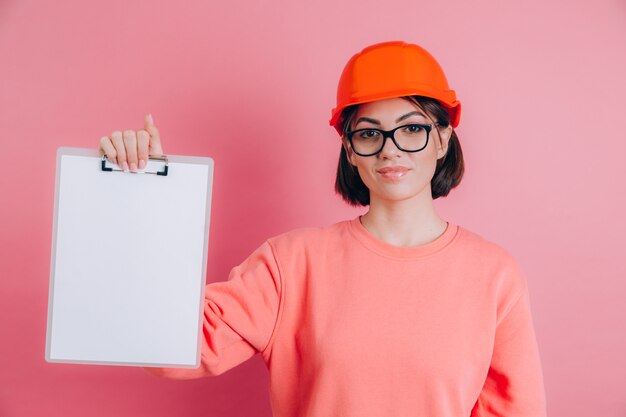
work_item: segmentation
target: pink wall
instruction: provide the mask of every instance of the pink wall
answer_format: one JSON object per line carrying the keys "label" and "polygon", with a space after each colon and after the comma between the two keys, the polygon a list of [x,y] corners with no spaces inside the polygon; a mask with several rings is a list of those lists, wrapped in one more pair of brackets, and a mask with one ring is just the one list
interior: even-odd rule
{"label": "pink wall", "polygon": [[551,416],[625,416],[626,345],[624,297],[625,281],[626,192],[622,178],[624,174],[626,94],[626,8],[624,0],[431,2],[351,0],[237,2],[176,1],[162,7],[147,1],[111,0],[107,2],[4,0],[0,4],[0,139],[1,143],[0,326],[0,416],[270,416],[266,370],[259,356],[217,378],[185,382],[156,379],[135,368],[49,364],[44,359],[56,148],[60,146],[96,147],[99,137],[117,129],[140,128],[144,112],[152,112],[161,131],[165,153],[212,156],[216,165],[208,272],[208,281],[224,280],[229,270],[267,237],[295,227],[330,224],[363,211],[349,208],[334,195],[332,187],[340,140],[327,123],[341,69],[351,55],[372,42],[399,39],[422,44],[439,60],[464,106],[459,132],[468,168],[461,186],[437,204],[441,215],[511,249],[527,272]]}

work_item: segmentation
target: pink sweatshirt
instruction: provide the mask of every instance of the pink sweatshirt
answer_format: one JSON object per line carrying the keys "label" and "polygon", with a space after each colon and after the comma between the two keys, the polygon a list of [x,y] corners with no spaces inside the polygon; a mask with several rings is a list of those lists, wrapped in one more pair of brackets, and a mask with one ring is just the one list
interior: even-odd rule
{"label": "pink sweatshirt", "polygon": [[412,247],[400,247],[378,240],[355,218],[321,228],[300,228],[269,238],[229,274],[228,281],[207,284],[201,366],[197,369],[143,368],[150,373],[176,379],[185,379],[222,374],[260,352],[270,372],[270,398],[275,417],[379,417],[385,416],[456,417],[542,417],[547,414],[541,364],[530,308],[527,281],[517,262],[508,251],[463,227],[449,223],[444,233],[428,244]]}

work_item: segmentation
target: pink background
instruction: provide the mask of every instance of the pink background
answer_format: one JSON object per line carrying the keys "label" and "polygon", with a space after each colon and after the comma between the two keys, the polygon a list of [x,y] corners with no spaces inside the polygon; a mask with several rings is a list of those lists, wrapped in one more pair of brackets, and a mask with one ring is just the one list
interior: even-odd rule
{"label": "pink background", "polygon": [[[143,115],[151,111],[161,131],[165,153],[212,156],[216,165],[207,280],[219,281],[266,238],[293,228],[329,224],[365,212],[348,207],[332,192],[340,141],[328,123],[340,72],[350,56],[372,42],[400,39],[421,44],[439,60],[464,106],[458,133],[465,153],[467,172],[460,187],[436,204],[441,216],[475,231],[513,251],[528,275],[533,312],[544,370],[549,416],[626,416],[625,252],[626,188],[624,184],[626,65],[626,8],[624,0],[431,2],[351,0],[236,2],[177,1],[162,5],[146,1],[113,0],[105,2],[3,0],[0,4],[1,269],[0,274],[0,416],[270,416],[266,369],[259,355],[219,377],[186,382],[157,379],[131,367],[49,364],[44,361],[54,192],[55,152],[59,146],[97,147],[98,139],[114,130],[141,128]],[[142,239],[114,229],[121,239]]]}

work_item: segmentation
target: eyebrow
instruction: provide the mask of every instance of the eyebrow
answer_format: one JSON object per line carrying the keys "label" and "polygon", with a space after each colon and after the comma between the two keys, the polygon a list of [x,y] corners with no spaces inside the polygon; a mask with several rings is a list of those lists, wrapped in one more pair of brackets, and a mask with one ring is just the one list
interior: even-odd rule
{"label": "eyebrow", "polygon": [[[418,111],[413,111],[406,114],[405,114],[397,119],[396,122],[397,123],[409,117],[414,115],[421,116],[425,118],[426,118],[424,114]],[[366,117],[362,117],[357,120],[357,121],[354,126],[363,121],[372,123],[373,124],[379,125],[381,124],[379,120],[374,119]]]}

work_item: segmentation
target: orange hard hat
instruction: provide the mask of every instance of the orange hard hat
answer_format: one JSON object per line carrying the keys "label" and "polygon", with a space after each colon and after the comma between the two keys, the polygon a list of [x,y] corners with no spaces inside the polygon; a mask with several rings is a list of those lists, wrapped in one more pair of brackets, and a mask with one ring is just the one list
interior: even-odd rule
{"label": "orange hard hat", "polygon": [[399,41],[388,41],[369,46],[351,57],[347,63],[341,75],[338,86],[336,107],[332,109],[329,123],[342,135],[340,117],[343,110],[348,106],[382,99],[412,95],[418,95],[436,99],[447,109],[450,115],[450,124],[454,127],[458,126],[460,118],[461,102],[457,100],[455,91],[450,89],[445,75],[440,65],[430,53],[420,46]]}

